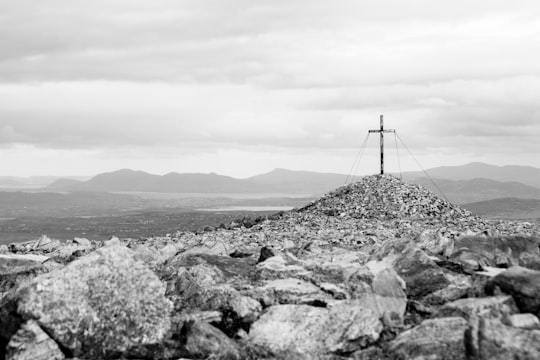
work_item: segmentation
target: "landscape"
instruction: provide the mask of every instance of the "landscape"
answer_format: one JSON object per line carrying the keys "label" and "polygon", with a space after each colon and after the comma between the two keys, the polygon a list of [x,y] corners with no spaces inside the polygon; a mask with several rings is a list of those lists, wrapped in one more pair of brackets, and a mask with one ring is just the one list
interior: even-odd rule
{"label": "landscape", "polygon": [[0,2],[0,360],[540,360],[540,33],[540,4],[537,0],[415,1],[240,0],[21,0]]}
{"label": "landscape", "polygon": [[[172,173],[164,176],[152,175],[141,171],[125,170],[101,174],[82,180],[49,177],[40,179],[0,178],[0,244],[34,240],[43,235],[62,240],[85,237],[97,240],[104,240],[114,236],[136,239],[173,233],[177,231],[196,231],[208,226],[217,227],[247,217],[267,216],[279,211],[302,207],[344,184],[347,179],[347,175],[278,169],[243,180],[215,174],[184,174]],[[428,169],[431,180],[421,171],[393,175],[412,183],[422,185],[436,194],[477,214],[488,218],[521,220],[538,223],[540,219],[540,169],[532,167],[494,166],[481,163],[473,163],[462,166]]]}

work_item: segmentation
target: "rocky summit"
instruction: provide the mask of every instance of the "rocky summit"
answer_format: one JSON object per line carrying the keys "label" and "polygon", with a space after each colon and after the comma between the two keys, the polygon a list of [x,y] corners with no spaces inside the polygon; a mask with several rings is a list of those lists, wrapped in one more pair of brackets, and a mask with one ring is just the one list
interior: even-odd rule
{"label": "rocky summit", "polygon": [[197,233],[183,232],[145,239],[112,239],[104,242],[78,238],[63,242],[43,236],[40,240],[0,247],[0,358],[13,360],[46,359],[520,359],[540,359],[540,239],[538,229],[533,223],[483,219],[419,187],[393,177],[376,175],[342,187],[303,208],[263,218],[238,220],[220,228],[208,228]]}

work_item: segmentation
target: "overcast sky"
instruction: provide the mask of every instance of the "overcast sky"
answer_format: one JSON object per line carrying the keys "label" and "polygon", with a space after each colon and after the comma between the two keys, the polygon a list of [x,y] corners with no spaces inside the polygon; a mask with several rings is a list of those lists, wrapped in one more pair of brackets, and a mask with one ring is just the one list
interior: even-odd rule
{"label": "overcast sky", "polygon": [[[241,177],[281,168],[347,173],[369,129],[378,128],[380,114],[384,114],[387,128],[394,128],[425,168],[482,161],[498,165],[513,164],[540,166],[540,1],[487,0],[468,1],[399,0],[146,0],[0,0],[0,175],[89,175],[128,167],[160,174],[171,172],[212,172]],[[358,173],[377,173],[378,138],[371,136]],[[388,171],[398,171],[393,136],[387,136]],[[419,170],[403,147],[399,147],[402,169]]]}

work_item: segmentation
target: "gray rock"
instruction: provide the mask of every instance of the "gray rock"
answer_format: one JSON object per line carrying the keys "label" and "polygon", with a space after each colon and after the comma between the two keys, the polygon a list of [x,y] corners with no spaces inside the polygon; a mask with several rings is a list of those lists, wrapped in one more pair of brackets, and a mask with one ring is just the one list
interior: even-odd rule
{"label": "gray rock", "polygon": [[66,358],[56,342],[51,339],[40,327],[35,320],[27,320],[13,336],[10,340],[6,348],[5,360],[62,360]]}
{"label": "gray rock", "polygon": [[407,286],[407,294],[414,298],[422,297],[448,286],[450,283],[444,273],[427,254],[415,246],[408,245],[405,249],[402,254],[397,257],[393,264],[396,271],[405,281]]}
{"label": "gray rock", "polygon": [[532,270],[517,266],[509,269],[492,278],[486,285],[486,292],[492,294],[496,291],[497,288],[507,294],[512,295],[521,313],[532,313],[536,315],[540,315],[540,271]]}
{"label": "gray rock", "polygon": [[515,235],[513,236],[463,236],[455,239],[454,247],[454,251],[449,257],[456,262],[463,262],[472,268],[475,264],[482,267],[489,266],[498,266],[502,267],[521,266],[533,269],[540,270],[540,239],[535,237]]}
{"label": "gray rock", "polygon": [[342,302],[330,309],[320,308],[303,305],[278,305],[270,307],[252,326],[249,335],[252,342],[256,345],[266,349],[276,355],[290,354],[308,359],[332,353],[339,354],[353,352],[369,345],[377,340],[383,327],[376,314],[370,310],[359,306],[353,302]]}
{"label": "gray rock", "polygon": [[462,317],[467,320],[474,316],[479,316],[493,318],[505,319],[518,312],[515,302],[511,296],[501,296],[497,297],[475,298],[460,299],[450,303],[448,303],[441,307],[435,317]]}
{"label": "gray rock", "polygon": [[478,326],[473,326],[467,335],[467,341],[472,357],[482,360],[504,360],[509,359],[532,360],[540,359],[540,330],[531,330],[511,327],[506,325],[495,319],[488,319],[480,318],[478,321]]}
{"label": "gray rock", "polygon": [[39,274],[45,271],[43,264],[49,257],[30,254],[23,255],[15,254],[0,254],[0,300],[4,297],[6,293],[15,287],[33,278]]}
{"label": "gray rock", "polygon": [[309,304],[318,303],[325,304],[332,301],[333,297],[323,291],[318,287],[309,282],[295,278],[289,278],[285,279],[279,279],[268,281],[261,287],[259,287],[257,293],[263,293],[259,295],[266,299],[270,298],[273,299],[272,303],[277,304]]}
{"label": "gray rock", "polygon": [[274,354],[287,354],[304,355],[305,360],[311,358],[317,354],[324,352],[324,343],[322,340],[323,327],[328,318],[328,310],[324,308],[320,308],[304,305],[277,305],[269,308],[266,311],[256,322],[252,324],[249,334],[250,341],[254,344],[265,349]]}
{"label": "gray rock", "polygon": [[358,302],[350,301],[352,302],[341,302],[330,308],[328,319],[325,323],[322,333],[327,351],[337,354],[347,354],[366,347],[379,339],[380,334],[383,329],[383,325],[379,320],[378,314],[367,308],[362,307]]}
{"label": "gray rock", "polygon": [[[52,338],[76,356],[104,357],[122,352],[133,346],[144,344],[160,343],[169,329],[171,304],[164,296],[165,289],[157,277],[141,263],[134,260],[131,250],[119,245],[113,245],[99,250],[71,263],[65,267],[37,277],[26,286],[20,289],[10,302],[16,302],[16,313],[10,316],[25,319],[35,319]],[[8,317],[1,316],[0,326],[11,321]]]}
{"label": "gray rock", "polygon": [[510,316],[507,320],[510,326],[517,328],[530,329],[535,329],[540,330],[540,320],[533,314],[526,313],[524,314],[514,314]]}
{"label": "gray rock", "polygon": [[243,359],[244,357],[241,351],[236,343],[230,339],[224,334],[216,328],[207,323],[198,321],[186,321],[180,331],[180,336],[182,344],[187,356],[203,359],[219,359],[228,360]]}
{"label": "gray rock", "polygon": [[466,359],[464,336],[465,331],[468,327],[467,321],[460,317],[445,318],[426,320],[419,325],[398,335],[394,340],[389,343],[389,351],[394,359],[420,360],[427,359],[454,360]]}

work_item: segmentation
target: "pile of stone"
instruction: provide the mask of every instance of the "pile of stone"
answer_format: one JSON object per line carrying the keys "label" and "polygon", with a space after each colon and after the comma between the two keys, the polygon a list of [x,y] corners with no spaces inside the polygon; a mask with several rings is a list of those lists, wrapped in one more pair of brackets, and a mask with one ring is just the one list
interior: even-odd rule
{"label": "pile of stone", "polygon": [[318,200],[306,207],[303,211],[319,213],[345,218],[390,220],[391,219],[423,219],[428,218],[448,222],[469,218],[473,220],[477,218],[472,213],[446,201],[419,185],[405,183],[392,175],[377,175],[363,178],[358,182],[341,187]]}
{"label": "pile of stone", "polygon": [[264,219],[198,233],[183,232],[147,239],[113,239],[101,242],[78,239],[65,243],[45,238],[4,248],[0,253],[0,359],[376,359],[540,359],[540,237],[534,224],[484,220],[439,198],[421,188],[387,176],[375,176],[339,189],[305,208]]}

